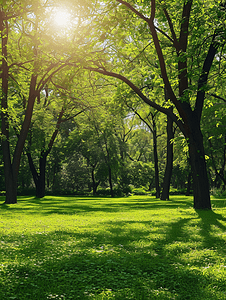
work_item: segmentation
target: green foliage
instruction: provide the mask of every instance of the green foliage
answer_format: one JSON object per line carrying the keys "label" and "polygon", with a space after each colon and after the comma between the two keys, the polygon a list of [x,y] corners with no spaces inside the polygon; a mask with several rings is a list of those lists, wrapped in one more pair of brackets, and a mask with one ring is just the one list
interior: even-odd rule
{"label": "green foliage", "polygon": [[150,191],[146,191],[148,190],[144,188],[146,187],[141,187],[139,188],[132,188],[132,193],[135,195],[146,195],[150,194]]}
{"label": "green foliage", "polygon": [[225,190],[213,188],[211,192],[213,196],[217,198],[222,198],[223,200],[226,196],[226,191]]}
{"label": "green foliage", "polygon": [[[31,74],[36,74],[39,87],[59,65],[65,67],[53,75],[39,91],[38,100],[35,104],[30,135],[25,148],[31,152],[37,168],[42,151],[47,149],[51,137],[56,127],[57,118],[61,109],[64,108],[64,121],[69,120],[62,124],[55,152],[48,157],[46,175],[49,192],[57,193],[90,192],[92,185],[92,175],[99,186],[97,192],[104,195],[110,192],[107,187],[110,168],[116,196],[130,193],[130,183],[137,191],[152,188],[154,176],[153,167],[153,130],[157,128],[160,180],[164,168],[166,154],[165,131],[165,117],[141,101],[129,87],[110,78],[106,78],[86,69],[94,67],[100,70],[109,69],[130,79],[145,96],[155,103],[167,109],[172,104],[166,97],[158,59],[150,31],[145,21],[118,1],[52,1],[48,2],[38,1],[4,1],[1,7],[9,16],[8,62],[10,75],[9,82],[8,108],[10,131],[10,146],[14,150],[22,124],[29,92]],[[177,53],[172,42],[172,30],[168,23],[164,9],[166,9],[171,19],[176,36],[178,40],[182,23],[181,17],[184,2],[172,1],[156,1],[156,24],[158,36],[165,60],[168,77],[174,92],[178,95],[178,63],[187,61],[188,86],[181,100],[189,101],[194,110],[199,78],[209,45],[215,32],[217,41],[220,45],[211,68],[208,85],[202,88],[206,93],[201,125],[203,134],[207,160],[212,188],[224,188],[225,170],[225,94],[225,10],[219,1],[193,1],[189,27],[188,45],[186,53]],[[174,189],[185,189],[189,168],[187,140],[177,132],[174,141],[174,167],[172,184]],[[51,15],[56,7],[66,5],[70,11],[74,20],[66,30],[54,28]],[[19,184],[19,194],[32,188],[31,173],[23,156],[18,180]],[[150,18],[151,1],[129,1],[139,12]],[[84,115],[73,118],[76,113],[84,108]],[[217,179],[218,172],[222,175],[221,180]],[[5,189],[3,179],[0,188]],[[153,120],[150,116],[155,116],[155,125]],[[68,136],[70,141],[64,143]]]}
{"label": "green foliage", "polygon": [[135,188],[140,188],[138,187],[144,186],[149,187],[150,184],[153,180],[154,172],[154,168],[152,163],[146,163],[139,161],[137,162],[133,162],[129,165],[128,169],[129,175],[129,180],[130,184],[134,185]]}
{"label": "green foliage", "polygon": [[33,300],[48,299],[106,299],[129,299],[133,300],[142,299],[194,299],[199,300],[208,299],[225,300],[226,279],[225,274],[226,261],[225,257],[226,199],[212,199],[214,210],[210,211],[195,211],[192,207],[192,197],[176,196],[172,197],[170,201],[161,201],[149,196],[134,196],[125,198],[61,197],[46,196],[43,200],[32,197],[19,197],[19,205],[1,205],[0,240],[0,296],[1,300],[16,299]]}

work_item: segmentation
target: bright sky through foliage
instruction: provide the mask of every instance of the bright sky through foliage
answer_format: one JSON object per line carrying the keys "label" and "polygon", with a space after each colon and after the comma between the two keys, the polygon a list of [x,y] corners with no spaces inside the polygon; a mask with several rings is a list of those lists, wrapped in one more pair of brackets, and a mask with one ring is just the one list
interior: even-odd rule
{"label": "bright sky through foliage", "polygon": [[59,27],[65,27],[69,26],[69,25],[71,21],[71,14],[65,9],[58,8],[54,13],[54,21],[55,25],[57,25]]}

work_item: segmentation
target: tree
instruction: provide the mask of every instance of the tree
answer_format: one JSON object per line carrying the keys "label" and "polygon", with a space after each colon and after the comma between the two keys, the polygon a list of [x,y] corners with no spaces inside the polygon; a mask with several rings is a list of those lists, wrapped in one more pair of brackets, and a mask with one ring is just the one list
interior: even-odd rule
{"label": "tree", "polygon": [[[94,195],[96,195],[97,189],[101,181],[105,181],[107,177],[100,175],[100,169],[103,169],[103,165],[106,165],[102,159],[101,150],[99,144],[99,140],[93,125],[87,117],[88,116],[84,116],[84,119],[80,117],[79,124],[70,135],[67,143],[67,147],[68,159],[69,163],[66,168],[69,172],[71,163],[71,162],[75,156],[83,158],[86,163],[86,167],[83,167],[84,164],[76,168],[83,169],[86,174],[88,173],[89,180],[86,179],[87,183],[91,182],[92,190]],[[75,170],[72,171],[75,173]]]}
{"label": "tree", "polygon": [[[173,142],[174,134],[173,123],[172,119],[168,116],[167,117],[167,154],[165,171],[164,176],[162,191],[160,198],[162,200],[169,200],[169,194],[171,178],[173,167]],[[171,109],[173,108],[168,108]]]}
{"label": "tree", "polygon": [[[1,121],[2,141],[6,194],[6,198],[5,203],[9,204],[17,202],[17,182],[21,156],[30,125],[35,101],[39,96],[42,90],[53,75],[65,66],[59,61],[47,59],[40,50],[41,46],[39,32],[38,30],[40,7],[36,1],[31,4],[22,2],[17,3],[9,1],[5,4],[0,6],[0,21],[1,43],[1,68],[2,72],[1,79],[2,83],[1,104]],[[12,124],[9,108],[9,96],[10,88],[14,86],[15,92],[22,101],[20,101],[21,107],[24,112],[20,112],[20,119],[24,113],[24,118],[17,130],[18,139],[13,154],[10,145],[10,126],[16,124]],[[21,16],[25,16],[34,8],[37,15],[32,15],[32,21],[25,18],[22,21]],[[15,39],[19,45],[18,49],[15,49]]]}
{"label": "tree", "polygon": [[[175,1],[167,2],[157,2],[154,0],[150,1],[151,7],[147,1],[137,3],[137,5],[120,0],[115,0],[122,5],[118,6],[112,4],[108,7],[109,11],[108,32],[110,37],[112,28],[118,26],[115,23],[131,19],[135,20],[135,16],[140,21],[136,37],[139,38],[141,21],[146,23],[150,31],[153,43],[157,56],[156,60],[161,72],[161,77],[169,98],[175,108],[175,112],[170,111],[163,105],[159,105],[153,101],[135,84],[125,75],[118,73],[115,66],[115,71],[111,71],[107,59],[107,52],[105,52],[106,59],[104,64],[104,57],[100,64],[98,59],[92,59],[92,65],[84,67],[96,72],[108,76],[114,77],[124,82],[145,102],[154,108],[170,117],[177,125],[184,135],[188,143],[193,180],[194,198],[194,209],[211,209],[209,186],[203,141],[203,137],[200,126],[208,79],[211,68],[214,64],[214,59],[220,47],[224,44],[225,36],[225,30],[224,26],[225,12],[219,5],[215,6],[207,0],[203,5],[197,1],[184,1],[182,5]],[[101,28],[101,20],[97,26],[107,32],[105,19]],[[122,61],[122,57],[118,58],[115,54],[116,61],[118,66]],[[107,37],[102,47],[109,42],[109,37]],[[129,39],[133,42],[133,36],[129,35]],[[209,26],[209,20],[215,21]],[[112,67],[113,58],[110,59]],[[114,30],[117,36],[117,29]],[[177,89],[179,91],[177,96],[176,94]],[[201,39],[204,43],[199,43]],[[166,59],[166,54],[170,56]],[[159,37],[158,32],[162,35]]]}
{"label": "tree", "polygon": [[[41,148],[40,153],[38,156],[38,167],[36,166],[32,157],[31,151],[32,141],[36,138],[36,143],[34,144],[35,152],[39,151],[37,142],[38,138],[37,135],[33,136],[34,131],[34,127],[38,120],[32,124],[32,127],[30,131],[29,141],[27,151],[26,153],[28,158],[30,168],[36,188],[36,197],[41,198],[45,197],[45,186],[46,182],[45,178],[47,158],[51,151],[60,129],[61,124],[69,120],[74,118],[80,114],[85,111],[86,108],[82,102],[80,103],[74,100],[76,99],[70,95],[72,89],[69,91],[65,81],[62,79],[61,85],[55,83],[52,77],[51,84],[56,85],[51,89],[46,86],[45,89],[45,96],[41,99],[39,101],[40,110],[42,115],[39,124],[38,128],[36,131],[41,139]],[[53,122],[55,122],[55,127],[54,125],[51,133],[50,133],[51,125],[49,125]],[[70,82],[73,79],[69,77],[67,71],[65,77],[70,78]],[[52,116],[48,117],[48,111]],[[63,75],[61,72],[61,76],[63,79]],[[49,132],[51,136],[47,136]],[[60,110],[57,108],[61,106]],[[55,86],[59,88],[57,90]],[[51,91],[51,97],[49,94]],[[72,91],[75,93],[75,90]]]}
{"label": "tree", "polygon": [[153,142],[153,152],[154,160],[155,178],[155,182],[156,198],[160,198],[160,192],[159,173],[158,152],[157,149],[157,136],[158,138],[157,131],[157,125],[156,123],[157,111],[153,112],[150,110],[148,114],[144,117],[142,117],[140,113],[137,112],[139,111],[134,110],[135,113],[142,121],[148,128],[152,134]]}

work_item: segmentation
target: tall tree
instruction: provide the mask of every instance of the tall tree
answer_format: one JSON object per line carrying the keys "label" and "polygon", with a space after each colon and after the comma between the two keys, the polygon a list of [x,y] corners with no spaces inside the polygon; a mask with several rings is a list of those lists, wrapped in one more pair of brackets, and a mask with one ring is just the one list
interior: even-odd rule
{"label": "tall tree", "polygon": [[[52,89],[46,86],[45,89],[45,94],[39,101],[39,111],[41,111],[41,115],[40,119],[33,122],[30,133],[27,151],[26,150],[30,168],[36,188],[36,197],[41,198],[45,197],[45,187],[46,181],[45,179],[47,158],[51,151],[55,141],[59,133],[61,124],[74,118],[86,110],[83,102],[79,103],[78,100],[75,100],[75,96],[70,95],[72,91],[65,85],[68,83],[62,80],[61,85],[57,84],[53,77],[51,80]],[[38,165],[35,165],[31,150],[32,142],[34,143],[33,147],[35,153],[40,150],[38,157]],[[38,127],[36,131],[41,139],[41,149],[39,149],[37,142],[38,138],[35,134],[34,126]],[[62,72],[60,77],[65,78],[63,77],[69,78],[68,81],[72,81],[72,77],[68,76],[68,71],[64,75]],[[50,124],[54,122],[56,125],[52,127]],[[57,108],[61,106],[61,109]],[[40,124],[37,126],[37,122]],[[73,91],[75,94],[75,89]],[[34,141],[35,138],[36,144]]]}
{"label": "tall tree", "polygon": [[[6,192],[6,198],[5,203],[9,204],[17,202],[17,182],[21,156],[30,125],[35,101],[39,96],[41,91],[52,76],[65,66],[61,62],[46,60],[40,50],[40,38],[38,29],[39,21],[38,13],[41,10],[36,1],[31,5],[28,3],[10,1],[0,5],[0,21],[1,43],[1,68],[2,72],[1,79],[2,83],[1,102],[1,116],[2,144]],[[21,125],[19,126],[17,135],[18,139],[14,150],[11,149],[9,135],[11,120],[9,105],[9,89],[14,85],[16,86],[15,93],[22,98],[21,105],[24,112],[24,118]],[[25,16],[34,8],[37,15],[32,15],[32,20],[29,20],[25,17],[22,21],[21,16]],[[15,49],[15,39],[19,47]],[[29,82],[28,86],[25,82]]]}
{"label": "tall tree", "polygon": [[[174,134],[173,123],[172,119],[168,116],[167,117],[167,151],[166,164],[163,182],[161,196],[161,200],[169,200],[169,194],[171,178],[173,167],[173,142]],[[173,108],[168,108],[171,109]]]}
{"label": "tall tree", "polygon": [[136,110],[133,110],[138,117],[146,124],[150,131],[151,131],[153,140],[153,152],[154,160],[155,178],[155,182],[156,198],[160,198],[160,191],[159,172],[158,152],[157,150],[157,140],[158,136],[157,131],[157,120],[156,122],[157,111],[153,112],[150,110],[148,114],[144,117]]}
{"label": "tall tree", "polygon": [[[98,61],[98,59],[92,60],[92,65],[84,67],[104,75],[114,77],[126,83],[145,102],[154,108],[170,117],[178,126],[186,138],[188,143],[190,160],[192,169],[194,196],[194,209],[211,209],[209,187],[203,142],[203,137],[200,126],[202,113],[210,70],[213,65],[215,56],[225,39],[224,21],[225,17],[225,10],[221,10],[219,3],[216,7],[209,1],[205,1],[204,5],[200,2],[191,0],[180,3],[173,1],[158,2],[154,0],[149,1],[130,2],[119,0],[115,0],[120,4],[119,6],[111,4],[108,8],[111,14],[106,28],[106,21],[105,19],[101,28],[101,20],[98,26],[110,35],[114,32],[117,38],[117,29],[112,30],[123,20],[127,25],[130,19],[134,21],[136,17],[139,21],[139,26],[137,30],[141,28],[141,22],[145,23],[149,28],[155,50],[157,57],[157,62],[161,72],[161,78],[166,89],[169,99],[175,108],[174,112],[167,109],[164,105],[160,105],[153,101],[128,77],[121,73],[117,73],[117,67],[114,72],[108,64],[106,51],[106,63]],[[120,60],[115,53],[116,61],[118,65],[123,59],[121,55]],[[216,21],[213,20],[212,27],[209,26],[209,21],[213,19],[213,14]],[[129,39],[133,46],[134,39],[130,34]],[[104,43],[108,43],[110,37],[106,37]],[[135,37],[139,38],[140,30]],[[101,46],[106,46],[103,42]],[[174,51],[168,51],[169,48]],[[112,64],[113,58],[110,59]]]}

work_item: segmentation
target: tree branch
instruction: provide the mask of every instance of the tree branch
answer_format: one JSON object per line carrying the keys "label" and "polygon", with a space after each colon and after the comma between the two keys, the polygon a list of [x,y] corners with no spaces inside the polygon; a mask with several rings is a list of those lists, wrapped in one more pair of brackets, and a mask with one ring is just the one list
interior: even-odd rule
{"label": "tree branch", "polygon": [[173,39],[173,40],[171,39],[173,42],[175,48],[178,53],[180,50],[180,46],[176,36],[176,33],[175,33],[173,24],[171,19],[165,7],[163,10],[163,11],[167,19],[170,29]]}
{"label": "tree branch", "polygon": [[155,29],[161,33],[174,44],[174,40],[162,30],[160,29],[156,26],[155,25]]}
{"label": "tree branch", "polygon": [[[151,0],[151,15],[150,19],[146,18],[143,14],[138,11],[131,5],[128,2],[120,0],[115,0],[118,2],[126,6],[127,7],[138,16],[146,22],[147,22],[151,31],[152,36],[160,65],[161,73],[165,86],[168,92],[169,96],[170,99],[177,109],[182,119],[186,124],[187,122],[187,117],[182,107],[175,94],[169,81],[168,75],[167,74],[165,62],[161,47],[159,41],[154,23],[155,13],[156,7],[155,0]],[[139,95],[140,91],[139,89],[139,93],[138,91],[135,92]],[[141,94],[143,95],[141,98],[145,101],[147,101],[142,98],[145,95]],[[126,83],[129,85],[132,83],[130,81],[130,84]],[[117,76],[112,76],[115,77]],[[180,126],[181,128],[181,123]]]}
{"label": "tree branch", "polygon": [[125,1],[119,0],[115,0],[118,2],[124,5],[128,8],[138,16],[142,19],[146,21],[149,19],[147,18],[141,13],[132,6],[132,5]]}
{"label": "tree branch", "polygon": [[179,120],[177,116],[173,113],[170,112],[165,108],[157,104],[146,97],[137,86],[134,85],[130,80],[123,76],[123,75],[108,71],[102,68],[96,68],[88,67],[84,67],[84,68],[107,76],[116,78],[122,81],[128,85],[145,103],[159,111],[167,115],[176,123],[183,133],[185,133],[184,126],[184,125],[181,120]]}
{"label": "tree branch", "polygon": [[[188,88],[187,64],[187,60],[186,53],[188,41],[188,37],[189,31],[188,33],[189,22],[192,4],[192,0],[189,0],[184,3],[182,15],[181,25],[179,41],[179,46],[180,48],[178,53],[179,57],[178,66],[179,89],[179,96],[181,97],[185,96],[185,92]],[[189,99],[183,99],[184,105],[185,106],[186,105],[188,109],[189,107]]]}
{"label": "tree branch", "polygon": [[209,95],[214,97],[225,102],[226,104],[226,99],[223,98],[215,94],[211,93]]}
{"label": "tree branch", "polygon": [[199,78],[198,84],[198,88],[195,106],[195,110],[199,119],[201,119],[201,116],[204,102],[205,96],[205,87],[207,83],[209,72],[213,62],[213,60],[217,51],[218,47],[220,46],[219,42],[215,42],[215,39],[216,33],[213,37],[211,44],[210,44],[208,52],[204,62],[201,74]]}

